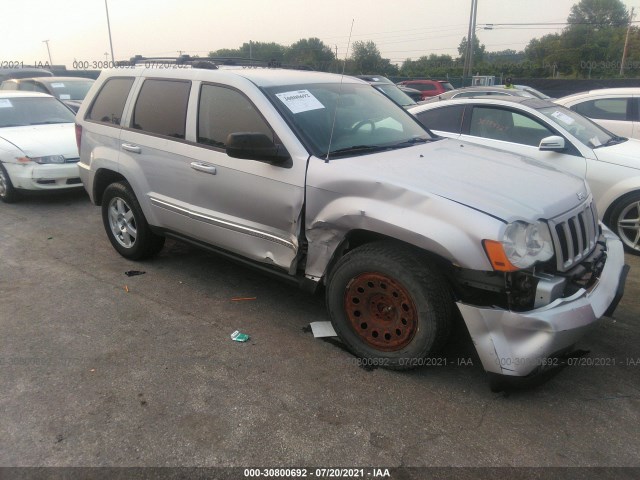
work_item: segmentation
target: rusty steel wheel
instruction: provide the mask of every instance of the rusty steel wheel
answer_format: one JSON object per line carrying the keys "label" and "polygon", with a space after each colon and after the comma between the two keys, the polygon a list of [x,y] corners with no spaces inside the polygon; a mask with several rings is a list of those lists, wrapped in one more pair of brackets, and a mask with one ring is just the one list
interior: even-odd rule
{"label": "rusty steel wheel", "polygon": [[444,278],[424,254],[418,250],[399,244],[383,242],[376,242],[359,247],[349,252],[336,263],[327,280],[326,301],[334,329],[345,345],[358,357],[371,360],[373,364],[395,369],[410,369],[422,363],[413,360],[423,358],[435,352],[444,344],[449,332],[452,314],[452,297]]}
{"label": "rusty steel wheel", "polygon": [[406,347],[411,341],[416,333],[418,322],[418,312],[410,293],[402,285],[386,275],[368,272],[357,276],[347,287],[344,300],[344,306],[347,317],[355,333],[360,336],[362,340],[374,348],[383,351],[395,351]]}

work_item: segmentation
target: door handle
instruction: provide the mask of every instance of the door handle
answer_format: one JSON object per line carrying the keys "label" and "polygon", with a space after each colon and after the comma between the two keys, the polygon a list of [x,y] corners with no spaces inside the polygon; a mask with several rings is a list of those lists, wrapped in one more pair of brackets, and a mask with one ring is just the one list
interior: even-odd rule
{"label": "door handle", "polygon": [[216,175],[217,171],[215,166],[202,162],[191,162],[190,167],[198,171],[214,175]]}
{"label": "door handle", "polygon": [[138,146],[133,144],[123,143],[121,146],[123,150],[134,153],[141,153],[141,148]]}

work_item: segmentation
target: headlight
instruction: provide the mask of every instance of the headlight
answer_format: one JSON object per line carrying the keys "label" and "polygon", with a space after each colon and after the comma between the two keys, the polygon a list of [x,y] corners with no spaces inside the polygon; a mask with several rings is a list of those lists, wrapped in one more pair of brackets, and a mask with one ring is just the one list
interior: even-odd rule
{"label": "headlight", "polygon": [[50,156],[34,157],[30,157],[30,160],[39,164],[61,164],[65,163],[65,158],[61,155],[52,155]]}
{"label": "headlight", "polygon": [[550,232],[546,223],[538,222],[534,224],[529,224],[521,221],[517,221],[508,225],[503,236],[502,242],[506,256],[510,263],[519,268],[527,268],[538,262],[543,262],[548,260],[553,257],[554,251]]}
{"label": "headlight", "polygon": [[550,232],[546,223],[538,222],[530,224],[519,220],[508,225],[501,241],[483,240],[483,246],[494,270],[505,272],[511,272],[530,267],[536,263],[546,261],[553,257],[554,251]]}

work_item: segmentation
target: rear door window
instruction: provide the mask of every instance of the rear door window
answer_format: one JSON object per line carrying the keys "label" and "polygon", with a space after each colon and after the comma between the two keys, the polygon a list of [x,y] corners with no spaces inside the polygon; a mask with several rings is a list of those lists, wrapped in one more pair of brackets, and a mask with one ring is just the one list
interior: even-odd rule
{"label": "rear door window", "polygon": [[185,139],[186,119],[188,102],[191,85],[190,81],[160,80],[145,80],[140,91],[133,113],[131,127],[134,129],[143,130],[147,132],[164,136],[181,139]]}
{"label": "rear door window", "polygon": [[437,108],[418,113],[416,116],[421,123],[426,127],[432,130],[436,130],[448,132],[460,135],[465,105],[457,105],[447,107]]}
{"label": "rear door window", "polygon": [[115,125],[120,125],[126,101],[134,81],[133,78],[128,77],[126,78],[112,78],[106,81],[97,95],[85,118],[91,121]]}

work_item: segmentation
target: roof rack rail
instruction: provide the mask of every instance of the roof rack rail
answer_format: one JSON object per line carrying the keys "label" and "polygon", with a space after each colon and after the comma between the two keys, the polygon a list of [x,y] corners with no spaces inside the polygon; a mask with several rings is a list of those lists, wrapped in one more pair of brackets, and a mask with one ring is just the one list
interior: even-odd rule
{"label": "roof rack rail", "polygon": [[310,67],[305,65],[298,65],[284,64],[274,59],[268,61],[239,57],[192,57],[187,54],[176,57],[145,57],[141,55],[136,55],[130,59],[130,66],[143,64],[147,66],[162,65],[188,65],[193,68],[210,69],[216,69],[220,66],[233,66],[271,68],[279,68],[299,70],[314,70]]}
{"label": "roof rack rail", "polygon": [[209,69],[217,69],[218,67],[216,63],[205,58],[196,57],[192,57],[189,55],[181,55],[177,57],[145,57],[141,55],[136,55],[129,60],[131,66],[142,64],[146,66],[163,65],[181,65],[190,66],[194,68]]}
{"label": "roof rack rail", "polygon": [[274,59],[267,61],[241,57],[207,57],[207,60],[211,60],[220,65],[237,66],[247,66],[271,68],[279,68],[301,70],[312,70],[314,69],[306,65],[298,65],[286,64]]}

